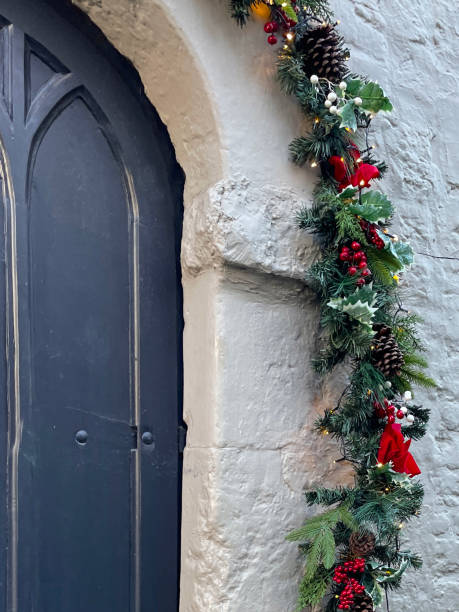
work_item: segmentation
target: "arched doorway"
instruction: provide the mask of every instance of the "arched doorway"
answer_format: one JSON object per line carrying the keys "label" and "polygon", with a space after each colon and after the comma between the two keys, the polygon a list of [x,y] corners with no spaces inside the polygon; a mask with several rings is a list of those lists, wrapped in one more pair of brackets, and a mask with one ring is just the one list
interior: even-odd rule
{"label": "arched doorway", "polygon": [[181,299],[179,262],[183,179],[164,127],[113,64],[87,37],[41,0],[0,0],[0,123],[4,242],[0,284],[3,316],[0,331],[6,350],[0,373],[4,419],[1,427],[0,606],[8,612],[115,612],[172,611],[177,609],[181,398]]}

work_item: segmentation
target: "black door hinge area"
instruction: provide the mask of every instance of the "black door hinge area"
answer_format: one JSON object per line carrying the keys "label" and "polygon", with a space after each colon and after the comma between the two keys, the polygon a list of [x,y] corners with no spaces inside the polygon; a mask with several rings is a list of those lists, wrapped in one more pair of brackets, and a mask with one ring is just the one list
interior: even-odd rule
{"label": "black door hinge area", "polygon": [[178,427],[178,450],[179,454],[183,454],[185,447],[186,447],[187,429],[186,425],[181,425],[179,426]]}

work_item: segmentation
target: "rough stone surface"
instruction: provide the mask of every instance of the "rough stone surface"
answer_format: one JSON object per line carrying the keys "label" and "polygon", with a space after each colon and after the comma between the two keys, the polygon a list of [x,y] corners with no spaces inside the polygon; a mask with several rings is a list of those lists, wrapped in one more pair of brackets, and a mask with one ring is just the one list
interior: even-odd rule
{"label": "rough stone surface", "polygon": [[[310,198],[315,173],[294,168],[287,159],[287,144],[302,128],[298,109],[280,93],[273,77],[274,56],[259,22],[241,32],[231,21],[221,0],[75,0],[138,69],[148,94],[166,124],[187,177],[183,255],[185,306],[185,414],[190,429],[184,476],[181,612],[293,612],[302,564],[294,546],[283,541],[285,533],[306,517],[302,489],[321,482],[342,482],[350,477],[345,467],[333,465],[333,443],[310,432],[315,415],[330,405],[342,386],[342,371],[321,389],[308,364],[315,347],[318,308],[299,280],[315,253],[311,240],[294,229],[294,212],[300,204]],[[352,53],[352,69],[379,79],[394,102],[394,113],[375,122],[375,143],[391,166],[382,186],[398,207],[397,233],[413,242],[416,252],[459,258],[459,131],[457,117],[458,14],[454,2],[335,0],[336,13]],[[427,490],[424,516],[406,531],[411,549],[419,550],[426,560],[422,573],[409,575],[402,593],[393,595],[391,609],[454,612],[459,609],[457,534],[459,462],[455,447],[458,432],[459,360],[458,262],[418,255],[416,265],[402,282],[406,304],[426,318],[421,328],[439,390],[416,394],[432,411],[431,428],[423,442],[412,444]]]}
{"label": "rough stone surface", "polygon": [[318,256],[319,249],[310,236],[306,235],[297,228],[295,218],[299,209],[308,203],[304,200],[300,200],[294,191],[272,185],[262,186],[252,183],[246,178],[234,177],[218,183],[205,193],[192,200],[186,210],[182,251],[182,262],[185,269],[193,274],[199,274],[203,269],[223,264],[249,268],[280,276],[302,280],[304,276],[304,262]]}

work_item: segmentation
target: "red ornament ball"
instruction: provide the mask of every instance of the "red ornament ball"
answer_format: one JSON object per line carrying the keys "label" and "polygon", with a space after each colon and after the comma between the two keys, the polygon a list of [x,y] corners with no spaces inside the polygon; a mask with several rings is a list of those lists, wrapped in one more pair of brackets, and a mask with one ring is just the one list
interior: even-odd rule
{"label": "red ornament ball", "polygon": [[357,272],[357,268],[354,266],[350,266],[348,270],[348,274],[352,276],[354,276]]}
{"label": "red ornament ball", "polygon": [[271,22],[266,22],[264,26],[264,30],[266,33],[270,33],[274,32],[273,23]]}
{"label": "red ornament ball", "polygon": [[271,34],[268,38],[267,40],[268,44],[273,45],[275,45],[277,42],[277,37]]}
{"label": "red ornament ball", "polygon": [[402,410],[398,410],[396,414],[397,418],[399,419],[403,419],[405,415],[403,411]]}
{"label": "red ornament ball", "polygon": [[395,422],[395,416],[393,415],[389,415],[387,420],[389,424],[394,424]]}
{"label": "red ornament ball", "polygon": [[357,281],[357,286],[362,287],[364,284],[365,286],[365,279],[363,278],[359,278]]}
{"label": "red ornament ball", "polygon": [[359,251],[361,245],[358,242],[354,241],[351,244],[351,246],[352,250],[357,251]]}
{"label": "red ornament ball", "polygon": [[358,265],[359,269],[365,269],[367,265],[367,262],[365,261],[360,261]]}
{"label": "red ornament ball", "polygon": [[362,271],[362,275],[363,277],[367,277],[371,275],[371,271],[367,268]]}
{"label": "red ornament ball", "polygon": [[348,261],[350,258],[349,252],[343,251],[342,250],[339,256],[339,257],[341,261]]}

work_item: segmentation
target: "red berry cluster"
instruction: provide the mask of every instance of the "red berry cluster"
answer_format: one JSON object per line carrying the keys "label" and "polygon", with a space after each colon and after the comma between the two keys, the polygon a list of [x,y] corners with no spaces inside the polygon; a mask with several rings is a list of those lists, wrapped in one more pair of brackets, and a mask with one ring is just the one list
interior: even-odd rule
{"label": "red berry cluster", "polygon": [[[296,20],[289,18],[283,9],[279,7],[272,8],[272,16],[276,17],[277,21],[274,19],[264,24],[264,30],[268,35],[267,42],[271,45],[278,43],[278,39],[275,35],[279,30],[280,27],[284,32],[282,36],[287,37],[287,33],[291,31],[297,24]],[[296,12],[299,12],[299,8],[295,6],[295,2],[293,2],[294,7]]]}
{"label": "red berry cluster", "polygon": [[350,610],[355,594],[363,593],[366,588],[353,577],[349,576],[349,574],[354,574],[363,573],[365,569],[365,559],[361,558],[354,559],[356,560],[346,562],[342,565],[336,567],[334,572],[333,581],[337,584],[345,584],[344,588],[341,593],[339,599],[338,609]]}
{"label": "red berry cluster", "polygon": [[371,275],[371,271],[367,266],[367,258],[359,243],[355,241],[353,241],[350,246],[343,246],[340,252],[339,257],[342,262],[348,263],[348,267],[347,272],[350,276],[354,276],[359,273],[359,277],[357,281],[357,286],[363,286],[365,283],[365,279]]}
{"label": "red berry cluster", "polygon": [[384,407],[379,401],[374,401],[373,404],[375,411],[377,417],[382,419],[387,417],[387,423],[391,424],[395,423],[395,416],[399,419],[405,419],[406,413],[400,409],[396,409],[394,405],[392,404],[385,397],[384,402]]}
{"label": "red berry cluster", "polygon": [[278,23],[275,21],[270,21],[265,24],[264,29],[266,33],[270,34],[267,39],[267,42],[272,45],[276,44],[278,40],[274,33],[278,31],[279,27]]}
{"label": "red berry cluster", "polygon": [[366,234],[368,239],[375,247],[379,249],[383,249],[385,245],[384,242],[378,233],[378,229],[377,225],[368,222],[362,219],[360,221],[360,225],[362,229]]}

